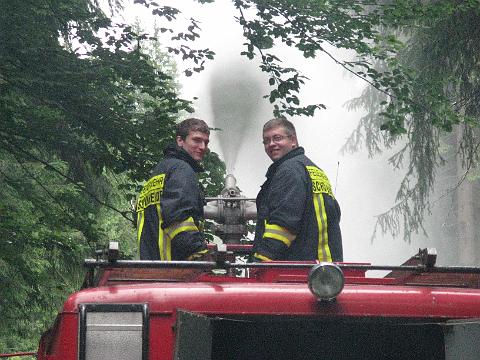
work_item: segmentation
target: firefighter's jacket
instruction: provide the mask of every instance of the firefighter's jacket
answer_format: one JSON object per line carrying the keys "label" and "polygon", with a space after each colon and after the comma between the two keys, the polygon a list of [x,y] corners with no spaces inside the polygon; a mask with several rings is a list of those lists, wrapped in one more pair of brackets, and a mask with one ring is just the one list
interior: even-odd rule
{"label": "firefighter's jacket", "polygon": [[203,171],[202,167],[185,151],[175,144],[171,144],[164,151],[165,158],[159,162],[152,172],[152,176],[144,186],[137,201],[137,238],[140,249],[140,259],[145,260],[186,260],[194,254],[205,252],[206,247],[203,236],[199,229],[199,224],[203,219],[203,192],[200,187],[196,173]]}
{"label": "firefighter's jacket", "polygon": [[257,208],[257,220],[254,243],[253,255],[253,261],[284,260],[299,260],[343,261],[343,255],[341,233],[339,223],[341,214],[339,205],[333,195],[330,183],[325,173],[314,164],[309,158],[304,155],[304,149],[299,147],[294,149],[273,163],[269,168],[266,175],[267,179],[261,188],[256,200]]}

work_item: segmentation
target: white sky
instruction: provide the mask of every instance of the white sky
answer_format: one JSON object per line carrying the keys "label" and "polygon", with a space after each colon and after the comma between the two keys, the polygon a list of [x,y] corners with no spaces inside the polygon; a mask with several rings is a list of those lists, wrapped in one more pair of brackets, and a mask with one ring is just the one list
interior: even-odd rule
{"label": "white sky", "polygon": [[[342,210],[342,229],[345,261],[359,261],[377,264],[399,264],[417,252],[418,248],[433,247],[431,240],[420,239],[407,245],[401,238],[393,239],[379,235],[372,243],[370,239],[374,228],[375,216],[387,210],[393,203],[401,175],[393,172],[384,157],[369,159],[364,153],[342,156],[338,151],[356,125],[361,114],[347,111],[343,106],[345,102],[359,94],[364,85],[361,81],[346,75],[340,67],[325,57],[306,61],[300,53],[284,48],[279,51],[289,66],[295,67],[311,79],[303,88],[300,98],[303,104],[322,103],[328,106],[326,110],[319,111],[314,118],[290,118],[296,127],[300,144],[305,148],[307,154],[329,177]],[[181,77],[182,96],[187,99],[199,98],[193,102],[196,109],[195,116],[204,119],[211,125],[223,128],[221,133],[216,132],[211,137],[211,149],[223,156],[222,142],[234,147],[236,159],[234,164],[227,164],[237,178],[237,184],[247,197],[255,197],[261,184],[270,161],[264,152],[261,142],[261,128],[264,122],[273,117],[268,101],[260,98],[254,104],[249,99],[247,103],[235,95],[235,85],[246,81],[251,77],[258,80],[264,94],[268,93],[268,82],[254,63],[240,56],[243,41],[241,28],[234,20],[234,10],[230,0],[218,0],[211,4],[201,5],[189,0],[165,1],[157,0],[159,4],[175,6],[181,10],[180,19],[193,17],[202,22],[201,40],[191,45],[197,47],[208,47],[216,53],[215,60],[206,64],[206,70],[191,77]],[[246,111],[255,108],[249,119],[242,119],[242,131],[230,126],[222,126],[219,119],[214,119],[211,105],[210,84],[217,76],[229,76],[233,94],[238,100],[237,106]],[[139,16],[144,27],[148,28],[153,23],[152,16],[146,8],[136,5],[127,7],[125,17],[129,22]],[[186,66],[179,62],[178,66],[180,71]],[[226,109],[224,117],[230,116]],[[239,138],[240,131],[244,135]]]}

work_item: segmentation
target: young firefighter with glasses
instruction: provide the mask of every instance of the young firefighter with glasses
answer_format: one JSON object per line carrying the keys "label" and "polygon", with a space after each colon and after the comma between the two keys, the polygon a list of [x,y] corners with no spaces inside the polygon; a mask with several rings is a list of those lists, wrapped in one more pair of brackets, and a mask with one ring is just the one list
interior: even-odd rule
{"label": "young firefighter with glasses", "polygon": [[208,149],[210,131],[206,123],[201,119],[189,118],[177,125],[176,142],[169,145],[164,151],[165,158],[152,170],[152,176],[144,186],[137,201],[137,237],[140,249],[140,260],[194,260],[200,258],[207,253],[207,247],[202,234],[199,229],[199,223],[203,218],[203,197],[196,173],[204,171],[200,163]]}
{"label": "young firefighter with glasses", "polygon": [[253,251],[251,261],[293,260],[297,261],[308,260],[317,260],[331,262],[343,261],[343,254],[341,233],[339,224],[340,220],[340,207],[333,194],[330,183],[325,173],[312,162],[304,153],[304,149],[299,147],[295,129],[292,123],[284,118],[275,118],[264,124],[263,131],[263,142],[266,153],[274,163],[269,167],[266,175],[267,179],[261,188],[256,200],[257,206],[257,219]]}

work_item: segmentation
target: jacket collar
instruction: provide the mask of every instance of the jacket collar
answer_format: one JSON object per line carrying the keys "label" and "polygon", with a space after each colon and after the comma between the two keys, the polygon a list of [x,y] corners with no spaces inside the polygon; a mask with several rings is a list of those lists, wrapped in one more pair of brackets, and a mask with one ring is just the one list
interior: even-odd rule
{"label": "jacket collar", "polygon": [[300,155],[303,155],[305,152],[303,147],[297,147],[289,152],[281,158],[277,160],[270,165],[266,174],[266,177],[269,178],[274,174],[276,170],[281,164],[287,160]]}
{"label": "jacket collar", "polygon": [[174,158],[182,160],[186,162],[192,167],[195,172],[199,173],[204,171],[204,169],[200,164],[200,163],[194,160],[184,149],[180,147],[175,143],[171,143],[165,148],[163,152],[165,156],[165,158]]}

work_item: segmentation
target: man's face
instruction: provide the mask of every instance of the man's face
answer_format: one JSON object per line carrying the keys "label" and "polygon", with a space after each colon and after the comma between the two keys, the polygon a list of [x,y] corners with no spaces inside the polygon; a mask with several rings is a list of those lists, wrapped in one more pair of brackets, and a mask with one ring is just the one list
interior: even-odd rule
{"label": "man's face", "polygon": [[296,137],[293,135],[289,136],[286,132],[285,127],[279,126],[267,130],[263,132],[263,142],[265,149],[266,154],[269,156],[272,161],[276,161],[298,146]]}
{"label": "man's face", "polygon": [[177,136],[176,141],[178,146],[184,149],[194,160],[198,162],[202,161],[204,156],[208,150],[209,136],[208,134],[198,131],[190,131],[185,140],[184,140],[179,136]]}

